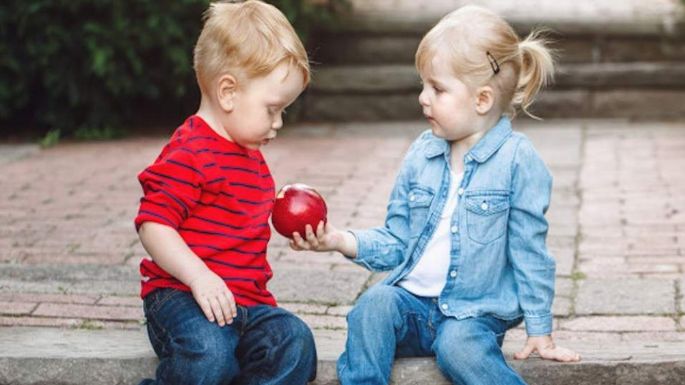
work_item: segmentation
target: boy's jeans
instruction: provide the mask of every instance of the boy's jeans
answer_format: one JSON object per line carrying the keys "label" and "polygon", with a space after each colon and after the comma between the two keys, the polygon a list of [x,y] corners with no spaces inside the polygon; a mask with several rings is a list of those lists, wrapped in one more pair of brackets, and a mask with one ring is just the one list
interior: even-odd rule
{"label": "boy's jeans", "polygon": [[144,302],[148,334],[153,347],[160,360],[156,373],[156,380],[144,380],[140,385],[155,384],[163,385],[180,384],[186,385],[235,384],[265,384],[297,385],[304,384],[315,378],[317,360],[313,336],[306,324],[294,315],[281,308],[264,305],[245,307],[239,306],[237,315],[232,324],[220,328],[217,323],[209,322],[190,293],[172,289],[158,289],[148,295]]}
{"label": "boy's jeans", "polygon": [[404,289],[396,286],[376,285],[367,291],[359,300],[348,316],[348,334],[345,351],[340,357],[337,364],[338,376],[342,385],[386,385],[389,381],[394,357],[425,356],[436,356],[437,363],[443,374],[455,384],[491,384],[496,385],[525,384],[522,378],[506,363],[501,348],[505,333],[509,329],[521,323],[522,319],[507,321],[488,316],[459,320],[444,316],[439,310],[435,299],[414,296]]}

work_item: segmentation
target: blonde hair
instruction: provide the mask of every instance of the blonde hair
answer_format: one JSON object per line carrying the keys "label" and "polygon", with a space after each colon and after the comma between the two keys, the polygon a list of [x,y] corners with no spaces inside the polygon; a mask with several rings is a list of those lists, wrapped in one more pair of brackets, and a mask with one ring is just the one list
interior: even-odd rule
{"label": "blonde hair", "polygon": [[194,68],[201,91],[206,94],[211,88],[211,84],[222,75],[228,73],[239,78],[250,79],[268,74],[284,62],[301,70],[304,76],[303,88],[309,83],[310,69],[306,51],[296,32],[281,11],[272,5],[256,0],[249,0],[243,3],[232,3],[222,2],[212,3],[204,15],[205,23],[194,50]]}
{"label": "blonde hair", "polygon": [[541,31],[532,31],[522,42],[510,24],[490,10],[476,6],[465,6],[448,14],[426,34],[420,43],[415,58],[416,67],[421,73],[429,69],[432,60],[438,54],[449,62],[454,75],[473,88],[485,85],[491,85],[498,95],[497,106],[514,117],[518,108],[531,117],[538,118],[527,111],[540,90],[553,78],[554,66],[554,52],[546,46],[549,42]]}

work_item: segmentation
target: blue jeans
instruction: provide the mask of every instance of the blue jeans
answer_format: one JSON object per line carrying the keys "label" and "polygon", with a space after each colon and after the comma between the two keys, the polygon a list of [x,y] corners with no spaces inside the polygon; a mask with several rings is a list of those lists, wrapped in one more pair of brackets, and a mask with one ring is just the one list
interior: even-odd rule
{"label": "blue jeans", "polygon": [[444,316],[438,307],[436,299],[415,296],[401,287],[384,285],[376,285],[363,294],[348,316],[348,335],[345,350],[337,362],[338,377],[342,385],[384,385],[389,383],[394,357],[434,356],[441,371],[452,383],[465,385],[474,384],[494,384],[498,385],[525,384],[524,380],[506,363],[501,347],[506,331],[522,322],[522,318],[510,321],[501,320],[491,316],[484,316],[460,320]]}
{"label": "blue jeans", "polygon": [[156,373],[156,380],[144,380],[140,385],[162,385],[180,384],[189,385],[286,384],[291,385],[304,384],[315,378],[317,359],[313,336],[307,325],[297,317],[281,308],[262,305],[247,307],[239,306],[237,315],[232,324],[221,327],[216,323],[209,322],[190,293],[172,289],[157,289],[145,298],[144,305],[148,334],[153,348],[160,360]]}

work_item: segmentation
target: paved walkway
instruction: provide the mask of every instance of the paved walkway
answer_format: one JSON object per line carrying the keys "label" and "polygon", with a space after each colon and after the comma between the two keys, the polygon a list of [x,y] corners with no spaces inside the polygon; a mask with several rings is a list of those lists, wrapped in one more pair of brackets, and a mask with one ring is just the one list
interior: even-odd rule
{"label": "paved walkway", "polygon": [[[542,122],[520,121],[514,125],[531,138],[554,174],[554,193],[548,216],[550,223],[549,248],[557,261],[557,288],[554,306],[556,338],[572,342],[582,350],[582,342],[685,342],[685,194],[685,123],[563,120]],[[134,138],[125,140],[96,143],[65,143],[46,150],[0,148],[0,326],[40,326],[82,329],[143,329],[137,270],[138,261],[145,255],[131,224],[141,190],[134,176],[157,155],[165,138]],[[326,198],[330,209],[329,221],[341,227],[361,227],[382,224],[385,206],[401,157],[413,138],[426,126],[424,122],[315,125],[286,128],[279,138],[264,149],[278,186],[291,182],[305,182],[318,188]],[[339,255],[291,252],[284,239],[274,232],[269,254],[276,275],[269,285],[282,305],[300,315],[315,330],[344,334],[345,316],[357,296],[380,277],[352,264]],[[510,343],[526,338],[522,328],[507,335]]]}

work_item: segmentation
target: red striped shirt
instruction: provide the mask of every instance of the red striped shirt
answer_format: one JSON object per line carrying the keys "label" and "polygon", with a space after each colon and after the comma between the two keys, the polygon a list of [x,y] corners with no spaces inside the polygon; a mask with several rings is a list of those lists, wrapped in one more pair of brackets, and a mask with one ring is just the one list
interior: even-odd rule
{"label": "red striped shirt", "polygon": [[[218,135],[199,116],[190,116],[174,133],[155,161],[138,175],[143,191],[138,214],[135,220],[136,230],[144,222],[149,221],[167,225],[177,230],[193,252],[204,261],[211,270],[223,278],[238,304],[246,306],[258,304],[276,305],[275,299],[265,286],[273,274],[266,258],[267,246],[271,232],[268,222],[275,196],[274,181],[260,151],[247,149]],[[190,289],[165,271],[152,260],[144,259],[140,265],[140,271],[143,276],[141,294],[143,298],[156,288],[174,288],[186,291]]]}

